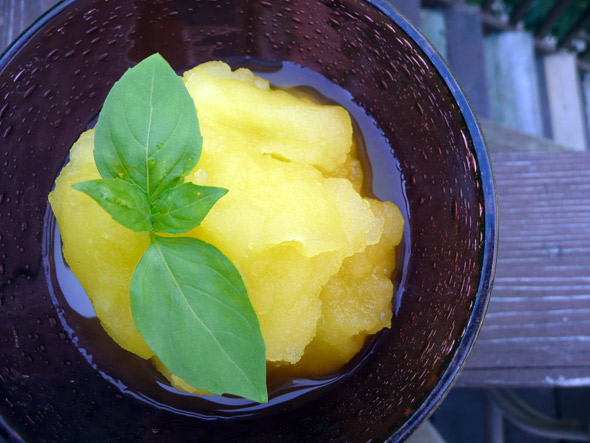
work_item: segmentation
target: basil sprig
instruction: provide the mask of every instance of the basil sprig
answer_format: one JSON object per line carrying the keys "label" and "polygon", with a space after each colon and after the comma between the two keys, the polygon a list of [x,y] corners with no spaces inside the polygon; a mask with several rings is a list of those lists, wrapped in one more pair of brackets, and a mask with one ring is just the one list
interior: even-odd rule
{"label": "basil sprig", "polygon": [[128,70],[110,91],[96,124],[94,158],[102,179],[77,183],[74,188],[89,195],[119,223],[135,231],[151,233],[149,246],[135,268],[130,287],[130,300],[135,325],[147,344],[168,369],[193,386],[217,394],[234,394],[259,402],[267,402],[265,347],[258,320],[239,272],[227,257],[212,245],[191,237],[163,237],[155,233],[182,234],[199,225],[212,207],[228,191],[222,188],[199,186],[184,180],[197,164],[201,153],[202,139],[194,103],[182,80],[159,54],[154,54]]}

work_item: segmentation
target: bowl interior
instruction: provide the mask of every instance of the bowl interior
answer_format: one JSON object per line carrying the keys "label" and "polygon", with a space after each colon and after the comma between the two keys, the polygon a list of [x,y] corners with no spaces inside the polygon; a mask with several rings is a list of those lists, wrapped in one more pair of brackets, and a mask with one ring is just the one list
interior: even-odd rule
{"label": "bowl interior", "polygon": [[[432,409],[448,389],[473,343],[484,314],[493,267],[496,217],[492,175],[482,139],[467,102],[443,63],[421,36],[384,2],[290,0],[278,2],[224,1],[79,1],[62,2],[45,20],[35,25],[0,59],[0,83],[4,95],[0,104],[0,284],[0,399],[0,424],[26,438],[36,434],[57,439],[79,439],[91,432],[99,439],[123,436],[152,439],[168,432],[185,439],[331,439],[364,440],[406,436]],[[222,59],[240,65],[267,66],[270,71],[284,60],[305,66],[346,89],[375,122],[393,148],[379,154],[394,159],[398,171],[387,170],[389,162],[373,162],[373,174],[380,190],[395,186],[401,176],[409,216],[408,247],[397,297],[402,297],[390,330],[380,335],[369,355],[354,371],[331,384],[287,403],[247,411],[234,420],[231,410],[225,418],[212,421],[177,406],[188,398],[174,399],[165,393],[148,395],[133,387],[142,385],[146,370],[139,362],[121,369],[117,357],[92,358],[105,333],[89,327],[83,337],[76,330],[85,320],[57,307],[53,272],[47,260],[47,196],[74,140],[93,123],[111,86],[127,68],[155,52],[160,52],[179,73],[207,60]]]}

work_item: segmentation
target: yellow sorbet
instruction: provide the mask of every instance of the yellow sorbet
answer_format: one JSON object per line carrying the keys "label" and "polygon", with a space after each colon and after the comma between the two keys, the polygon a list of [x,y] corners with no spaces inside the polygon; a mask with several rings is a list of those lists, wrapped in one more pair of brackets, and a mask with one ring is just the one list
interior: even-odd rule
{"label": "yellow sorbet", "polygon": [[[185,235],[201,239],[216,246],[235,264],[242,276],[260,322],[269,370],[294,375],[326,374],[345,364],[360,350],[367,336],[391,325],[393,289],[391,279],[395,261],[395,247],[401,242],[403,219],[395,205],[360,196],[362,169],[356,155],[350,117],[342,107],[321,105],[306,97],[271,88],[268,82],[243,69],[232,72],[228,65],[220,62],[209,62],[186,72],[183,79],[195,103],[203,137],[203,152],[197,167],[186,179],[197,184],[224,187],[230,191],[213,208],[202,224]],[[94,134],[93,130],[84,133],[71,149],[69,162],[59,176],[49,199],[60,228],[65,259],[85,289],[105,330],[123,348],[146,359],[155,357],[134,326],[129,300],[129,285],[135,266],[149,243],[148,234],[134,232],[117,223],[89,196],[72,188],[74,183],[100,178],[93,156]],[[191,392],[190,387],[155,360],[157,368],[178,387]]]}

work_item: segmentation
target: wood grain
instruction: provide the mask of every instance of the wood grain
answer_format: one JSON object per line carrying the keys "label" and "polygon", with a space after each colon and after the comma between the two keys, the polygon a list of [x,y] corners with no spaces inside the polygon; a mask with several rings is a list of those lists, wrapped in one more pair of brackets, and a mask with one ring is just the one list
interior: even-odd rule
{"label": "wood grain", "polygon": [[500,220],[499,251],[496,275],[489,307],[482,331],[466,367],[458,381],[459,386],[539,386],[590,385],[590,153],[497,153],[492,156],[498,193]]}
{"label": "wood grain", "polygon": [[9,44],[13,42],[22,32],[46,11],[60,0],[0,0],[0,53],[4,51]]}
{"label": "wood grain", "polygon": [[575,151],[575,149],[567,146],[561,145],[550,139],[540,137],[532,136],[498,124],[488,119],[479,117],[479,122],[484,133],[488,149],[492,152],[552,152]]}

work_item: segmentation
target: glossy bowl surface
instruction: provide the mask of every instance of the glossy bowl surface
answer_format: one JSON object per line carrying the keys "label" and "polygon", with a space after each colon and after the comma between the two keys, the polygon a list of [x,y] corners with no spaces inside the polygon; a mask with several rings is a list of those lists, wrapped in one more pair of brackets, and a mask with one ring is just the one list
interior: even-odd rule
{"label": "glossy bowl surface", "polygon": [[[436,51],[387,1],[290,0],[286,1],[72,0],[60,3],[33,26],[0,58],[0,415],[0,433],[11,439],[72,441],[99,440],[211,440],[330,441],[403,440],[443,398],[464,363],[478,333],[486,309],[495,262],[497,217],[493,178],[482,135],[465,96]],[[161,391],[144,393],[140,388],[148,370],[138,362],[121,369],[118,356],[100,357],[104,331],[88,328],[83,336],[76,329],[86,321],[60,307],[52,266],[47,258],[48,220],[47,196],[74,140],[93,123],[110,88],[125,70],[154,52],[160,52],[179,73],[212,58],[273,65],[285,60],[310,68],[346,89],[374,120],[390,143],[400,171],[385,171],[373,164],[374,174],[383,177],[402,175],[410,218],[408,234],[411,245],[401,281],[402,299],[390,330],[380,335],[368,355],[354,371],[293,400],[259,409],[235,411],[214,419],[187,398]]]}

